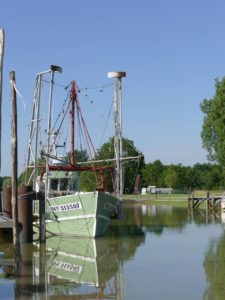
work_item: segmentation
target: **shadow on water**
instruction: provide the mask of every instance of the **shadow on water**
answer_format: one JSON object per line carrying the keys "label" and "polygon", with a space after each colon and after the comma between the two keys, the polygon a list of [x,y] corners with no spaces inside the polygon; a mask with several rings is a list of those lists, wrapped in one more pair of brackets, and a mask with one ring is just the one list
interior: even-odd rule
{"label": "shadow on water", "polygon": [[[123,278],[123,264],[127,261],[134,260],[137,249],[145,244],[146,235],[162,235],[165,229],[180,231],[184,230],[187,225],[193,223],[197,226],[204,226],[211,223],[221,223],[221,213],[210,215],[204,210],[191,212],[186,209],[163,206],[124,205],[124,218],[120,220],[113,220],[108,229],[105,237],[95,239],[91,238],[48,237],[45,245],[38,242],[22,245],[21,276],[15,278],[12,264],[6,262],[13,258],[13,249],[11,241],[11,235],[0,234],[0,253],[4,253],[2,262],[4,262],[0,268],[0,288],[3,299],[62,299],[62,297],[69,299],[124,299]],[[220,240],[212,240],[207,249],[204,259],[204,268],[208,285],[203,297],[204,300],[219,299],[225,295],[224,289],[216,288],[222,286],[225,273],[225,233]]]}

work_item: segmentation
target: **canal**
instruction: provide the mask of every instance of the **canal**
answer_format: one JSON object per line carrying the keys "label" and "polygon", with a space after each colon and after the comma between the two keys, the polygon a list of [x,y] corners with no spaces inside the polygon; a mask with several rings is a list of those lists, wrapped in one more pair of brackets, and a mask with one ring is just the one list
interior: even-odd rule
{"label": "canal", "polygon": [[123,219],[118,221],[114,220],[109,228],[105,237],[96,239],[51,237],[47,239],[46,245],[42,246],[36,241],[32,244],[22,246],[21,276],[17,277],[13,276],[13,269],[10,264],[13,253],[10,235],[0,234],[0,256],[3,255],[3,264],[0,268],[0,299],[119,299],[148,299],[159,300],[163,299],[172,300],[198,300],[225,299],[224,279],[225,275],[225,242],[224,217],[220,212],[208,215],[205,210],[199,210],[191,213],[185,208],[180,208],[165,206],[132,205],[126,204],[123,209],[124,213]]}

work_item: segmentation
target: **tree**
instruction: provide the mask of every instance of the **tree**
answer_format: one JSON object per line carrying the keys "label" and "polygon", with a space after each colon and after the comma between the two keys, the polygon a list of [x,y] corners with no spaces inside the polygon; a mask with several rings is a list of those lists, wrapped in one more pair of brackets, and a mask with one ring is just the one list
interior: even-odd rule
{"label": "tree", "polygon": [[[87,150],[82,149],[80,150],[76,149],[75,148],[74,153],[75,162],[83,162],[87,161],[89,156],[88,157],[88,153]],[[69,163],[71,160],[71,152],[68,152],[68,154],[66,158],[66,159]]]}
{"label": "tree", "polygon": [[165,175],[165,180],[164,178],[166,186],[170,188],[175,188],[177,184],[178,179],[178,175],[175,169],[171,168],[168,168]]}
{"label": "tree", "polygon": [[[141,173],[141,170],[144,164],[144,159],[142,156],[142,158],[139,162],[129,161],[131,160],[125,161],[123,162],[124,176],[124,192],[129,193],[133,192],[134,184],[135,179],[136,175]],[[96,155],[96,159],[107,159],[114,158],[114,139],[110,138],[108,142],[102,145],[102,146],[98,151]],[[123,138],[122,142],[123,146],[123,157],[136,156],[140,155],[140,153],[135,146],[133,141]],[[106,188],[109,191],[113,191],[112,169],[105,172]],[[112,161],[108,164],[112,165]]]}
{"label": "tree", "polygon": [[225,166],[225,77],[220,81],[215,79],[215,94],[213,98],[208,100],[204,99],[200,106],[204,116],[201,134],[203,148],[205,148],[208,153],[207,157],[210,161],[214,161],[219,163],[220,165]]}
{"label": "tree", "polygon": [[154,185],[157,186],[164,186],[164,177],[163,175],[165,168],[161,162],[160,160],[157,160],[152,163],[147,164],[143,170],[142,171],[143,178],[144,182],[144,186]]}
{"label": "tree", "polygon": [[5,177],[0,177],[0,189],[2,189],[4,187],[11,186],[11,177],[7,176],[3,176]]}

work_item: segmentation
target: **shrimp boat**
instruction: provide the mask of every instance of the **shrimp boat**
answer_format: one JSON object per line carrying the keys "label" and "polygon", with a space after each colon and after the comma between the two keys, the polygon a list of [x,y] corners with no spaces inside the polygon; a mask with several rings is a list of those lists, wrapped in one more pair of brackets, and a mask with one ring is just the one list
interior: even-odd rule
{"label": "shrimp boat", "polygon": [[[120,158],[117,153],[117,162],[115,178],[116,183],[116,192],[111,194],[105,190],[104,181],[104,170],[115,168],[111,165],[104,166],[94,160],[94,156],[90,154],[87,161],[83,162],[77,162],[75,158],[75,141],[74,137],[75,133],[74,123],[75,115],[79,123],[83,125],[83,130],[82,135],[86,137],[87,148],[90,150],[93,146],[82,114],[75,81],[71,81],[68,97],[68,102],[63,102],[64,107],[59,114],[56,114],[54,108],[53,93],[54,79],[55,73],[63,71],[60,67],[52,65],[49,70],[37,74],[33,101],[26,160],[26,185],[33,185],[33,189],[36,196],[34,201],[33,210],[34,219],[33,228],[34,232],[39,232],[44,242],[46,234],[57,235],[70,235],[88,237],[103,236],[112,217],[117,217],[121,209],[120,192],[121,179],[119,177]],[[82,192],[79,187],[80,173],[85,171],[94,173],[96,178],[101,181],[92,192]],[[61,133],[62,125],[68,115],[70,116],[70,142],[71,146],[70,159],[68,163],[68,151],[66,156],[60,155],[59,150],[65,148],[66,143],[60,144],[59,140],[62,135]],[[44,79],[46,75],[50,76],[50,91],[48,95],[48,107],[44,106],[47,101],[43,102],[42,97]],[[117,149],[120,149],[119,143],[121,136],[117,137]],[[45,134],[46,140],[40,138],[41,132]],[[124,74],[119,74],[118,78],[119,82]],[[120,128],[117,123],[117,132],[121,133]],[[43,122],[46,121],[46,126],[43,131]],[[47,114],[46,118],[42,116],[42,112]],[[56,129],[55,123],[59,123],[59,127]],[[57,119],[56,120],[53,126],[53,119]]]}

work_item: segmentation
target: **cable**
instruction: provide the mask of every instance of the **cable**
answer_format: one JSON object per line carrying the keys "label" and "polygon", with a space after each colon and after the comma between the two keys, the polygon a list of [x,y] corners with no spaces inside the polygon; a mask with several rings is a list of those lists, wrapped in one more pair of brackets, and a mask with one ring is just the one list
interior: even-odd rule
{"label": "cable", "polygon": [[113,101],[112,101],[109,111],[105,126],[103,132],[99,145],[99,150],[102,144],[102,141],[104,137],[107,126],[109,122],[109,120],[112,110],[113,105]]}
{"label": "cable", "polygon": [[101,89],[104,89],[114,85],[112,82],[112,84],[102,85],[101,86],[89,87],[79,88],[78,92],[79,92],[83,90],[87,90],[100,89],[100,92],[104,91]]}

